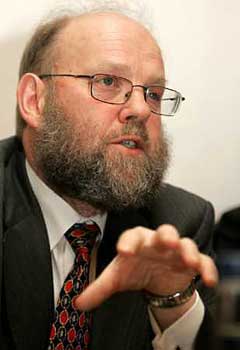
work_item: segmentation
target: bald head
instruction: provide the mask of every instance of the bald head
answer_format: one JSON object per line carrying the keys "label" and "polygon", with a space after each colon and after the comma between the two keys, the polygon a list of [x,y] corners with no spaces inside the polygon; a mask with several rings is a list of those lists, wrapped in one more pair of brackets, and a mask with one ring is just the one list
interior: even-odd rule
{"label": "bald head", "polygon": [[136,59],[140,62],[154,59],[162,62],[160,49],[156,41],[148,30],[141,24],[135,20],[118,13],[101,12],[99,13],[91,13],[82,15],[71,19],[59,33],[53,49],[54,53],[54,59],[53,70],[58,71],[64,69],[70,72],[81,72],[90,73],[89,68],[95,69],[96,64],[100,64],[100,58],[102,59],[100,68],[105,68],[104,65],[110,63],[120,68],[125,64],[125,69],[132,70],[136,68],[137,62],[131,67],[126,58],[130,59],[134,54]]}
{"label": "bald head", "polygon": [[[63,72],[80,74],[95,74],[97,69],[105,73],[107,68],[114,65],[116,74],[137,68],[133,59],[131,68],[129,64],[126,65],[126,54],[129,58],[134,54],[135,60],[148,62],[151,57],[160,62],[161,68],[161,79],[164,75],[162,58],[158,44],[151,34],[148,29],[136,20],[129,17],[122,13],[110,11],[102,11],[100,12],[91,12],[79,15],[63,16],[39,26],[25,49],[22,59],[19,74],[20,78],[27,72],[35,73],[37,75],[49,73]],[[22,131],[25,125],[18,110],[17,111],[17,134],[21,139]],[[95,69],[97,59],[100,53],[102,54],[102,60]],[[122,66],[124,69],[117,72]],[[125,76],[131,78],[129,74]]]}

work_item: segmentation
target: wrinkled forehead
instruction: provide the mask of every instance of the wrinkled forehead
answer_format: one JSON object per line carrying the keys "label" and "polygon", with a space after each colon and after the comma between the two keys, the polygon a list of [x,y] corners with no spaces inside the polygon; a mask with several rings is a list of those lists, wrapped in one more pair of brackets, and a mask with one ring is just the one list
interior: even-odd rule
{"label": "wrinkled forehead", "polygon": [[79,64],[83,68],[100,60],[102,65],[105,61],[113,60],[115,64],[123,64],[127,65],[127,61],[133,64],[135,59],[139,59],[144,62],[158,65],[163,71],[163,64],[160,49],[156,41],[147,29],[138,22],[123,15],[115,13],[103,13],[86,14],[72,19],[60,34],[57,43],[58,58],[56,62],[56,66],[66,65],[74,69],[79,69]]}

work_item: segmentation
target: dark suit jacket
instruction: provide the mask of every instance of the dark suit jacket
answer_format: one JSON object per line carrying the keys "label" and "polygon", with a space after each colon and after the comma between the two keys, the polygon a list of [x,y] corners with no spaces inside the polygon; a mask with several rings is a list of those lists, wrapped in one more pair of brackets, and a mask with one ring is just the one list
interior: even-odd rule
{"label": "dark suit jacket", "polygon": [[[0,284],[1,301],[0,348],[4,350],[47,350],[49,332],[54,310],[53,297],[53,284],[49,243],[45,225],[39,205],[31,189],[26,173],[22,145],[14,138],[0,142]],[[181,234],[193,238],[203,252],[212,255],[211,240],[211,233],[213,225],[213,211],[211,205],[204,200],[190,193],[169,185],[165,185],[159,198],[150,209],[129,210],[119,213],[109,213],[103,240],[100,247],[98,256],[97,273],[100,273],[116,254],[115,245],[119,235],[125,229],[139,225],[155,228],[164,223],[169,223],[175,225]],[[147,312],[147,307],[141,292],[124,292],[113,296],[94,311],[91,350],[150,350],[153,336]],[[206,305],[210,305],[213,299],[211,291],[207,290],[199,283],[199,290]],[[205,334],[204,323],[203,330],[200,334],[200,341],[204,339],[201,334]]]}
{"label": "dark suit jacket", "polygon": [[221,252],[220,251],[228,249],[235,250],[240,250],[240,207],[238,207],[224,213],[216,226],[214,238],[214,245],[217,251]]}

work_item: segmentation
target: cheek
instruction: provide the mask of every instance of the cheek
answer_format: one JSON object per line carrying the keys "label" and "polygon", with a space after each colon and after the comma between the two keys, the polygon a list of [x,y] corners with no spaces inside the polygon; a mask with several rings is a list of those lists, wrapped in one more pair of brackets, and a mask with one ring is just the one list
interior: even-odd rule
{"label": "cheek", "polygon": [[79,130],[79,134],[82,139],[86,142],[92,142],[96,144],[100,141],[105,138],[108,132],[118,124],[118,120],[119,106],[110,105],[96,100],[91,97],[88,92],[83,93],[80,88],[71,90],[66,88],[64,89],[59,88],[58,93],[58,100],[60,100],[62,105],[65,112],[66,117],[71,119],[71,123],[75,131]]}
{"label": "cheek", "polygon": [[154,142],[159,141],[160,133],[161,133],[162,125],[161,118],[157,116],[151,116],[153,117],[149,118],[146,126],[147,126],[149,136],[150,140],[150,141],[154,143]]}
{"label": "cheek", "polygon": [[77,111],[75,110],[74,118],[76,127],[79,129],[83,142],[90,144],[93,148],[99,145],[107,136],[110,130],[115,128],[116,119],[116,114],[109,107],[102,104],[96,105],[95,103],[91,103],[86,106],[81,106]]}

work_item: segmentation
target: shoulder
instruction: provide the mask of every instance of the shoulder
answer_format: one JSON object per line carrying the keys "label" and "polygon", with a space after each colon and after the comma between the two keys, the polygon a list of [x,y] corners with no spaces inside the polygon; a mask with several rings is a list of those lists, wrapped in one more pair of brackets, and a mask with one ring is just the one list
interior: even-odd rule
{"label": "shoulder", "polygon": [[240,206],[238,207],[237,207],[225,212],[222,216],[220,220],[220,223],[226,223],[239,225],[239,229],[240,227]]}
{"label": "shoulder", "polygon": [[175,186],[165,183],[162,187],[159,198],[157,198],[157,202],[159,203],[163,201],[163,200],[172,205],[173,204],[177,205],[182,204],[184,204],[185,209],[192,206],[196,207],[200,209],[206,205],[207,201],[201,197],[193,193],[179,187]]}
{"label": "shoulder", "polygon": [[10,159],[12,154],[14,153],[14,149],[16,148],[17,138],[13,137],[9,137],[11,138],[0,140],[0,217],[2,217],[3,207],[4,186],[4,184],[6,175],[5,174],[5,170]]}
{"label": "shoulder", "polygon": [[[14,136],[1,140],[0,141],[0,199],[4,198],[3,197],[4,188],[6,180],[6,170],[11,160],[16,153],[17,155],[17,151],[21,149],[22,151],[22,146],[21,142],[17,139],[18,138]],[[0,211],[1,213],[1,209],[0,207]],[[1,203],[0,206],[1,208]]]}
{"label": "shoulder", "polygon": [[4,166],[5,164],[14,152],[21,147],[21,143],[17,138],[16,136],[14,136],[1,140],[0,141],[0,166]]}
{"label": "shoulder", "polygon": [[227,249],[239,249],[240,247],[240,234],[239,236],[240,228],[240,206],[239,206],[228,211],[223,214],[216,226],[215,233],[215,244],[216,250]]}
{"label": "shoulder", "polygon": [[152,221],[154,226],[159,225],[164,223],[168,223],[173,225],[181,232],[185,235],[186,233],[190,231],[194,232],[202,225],[206,222],[212,225],[214,221],[214,213],[212,205],[208,201],[197,195],[187,191],[181,188],[177,187],[167,184],[165,184],[162,188],[160,195],[152,204],[151,208],[149,208]]}

